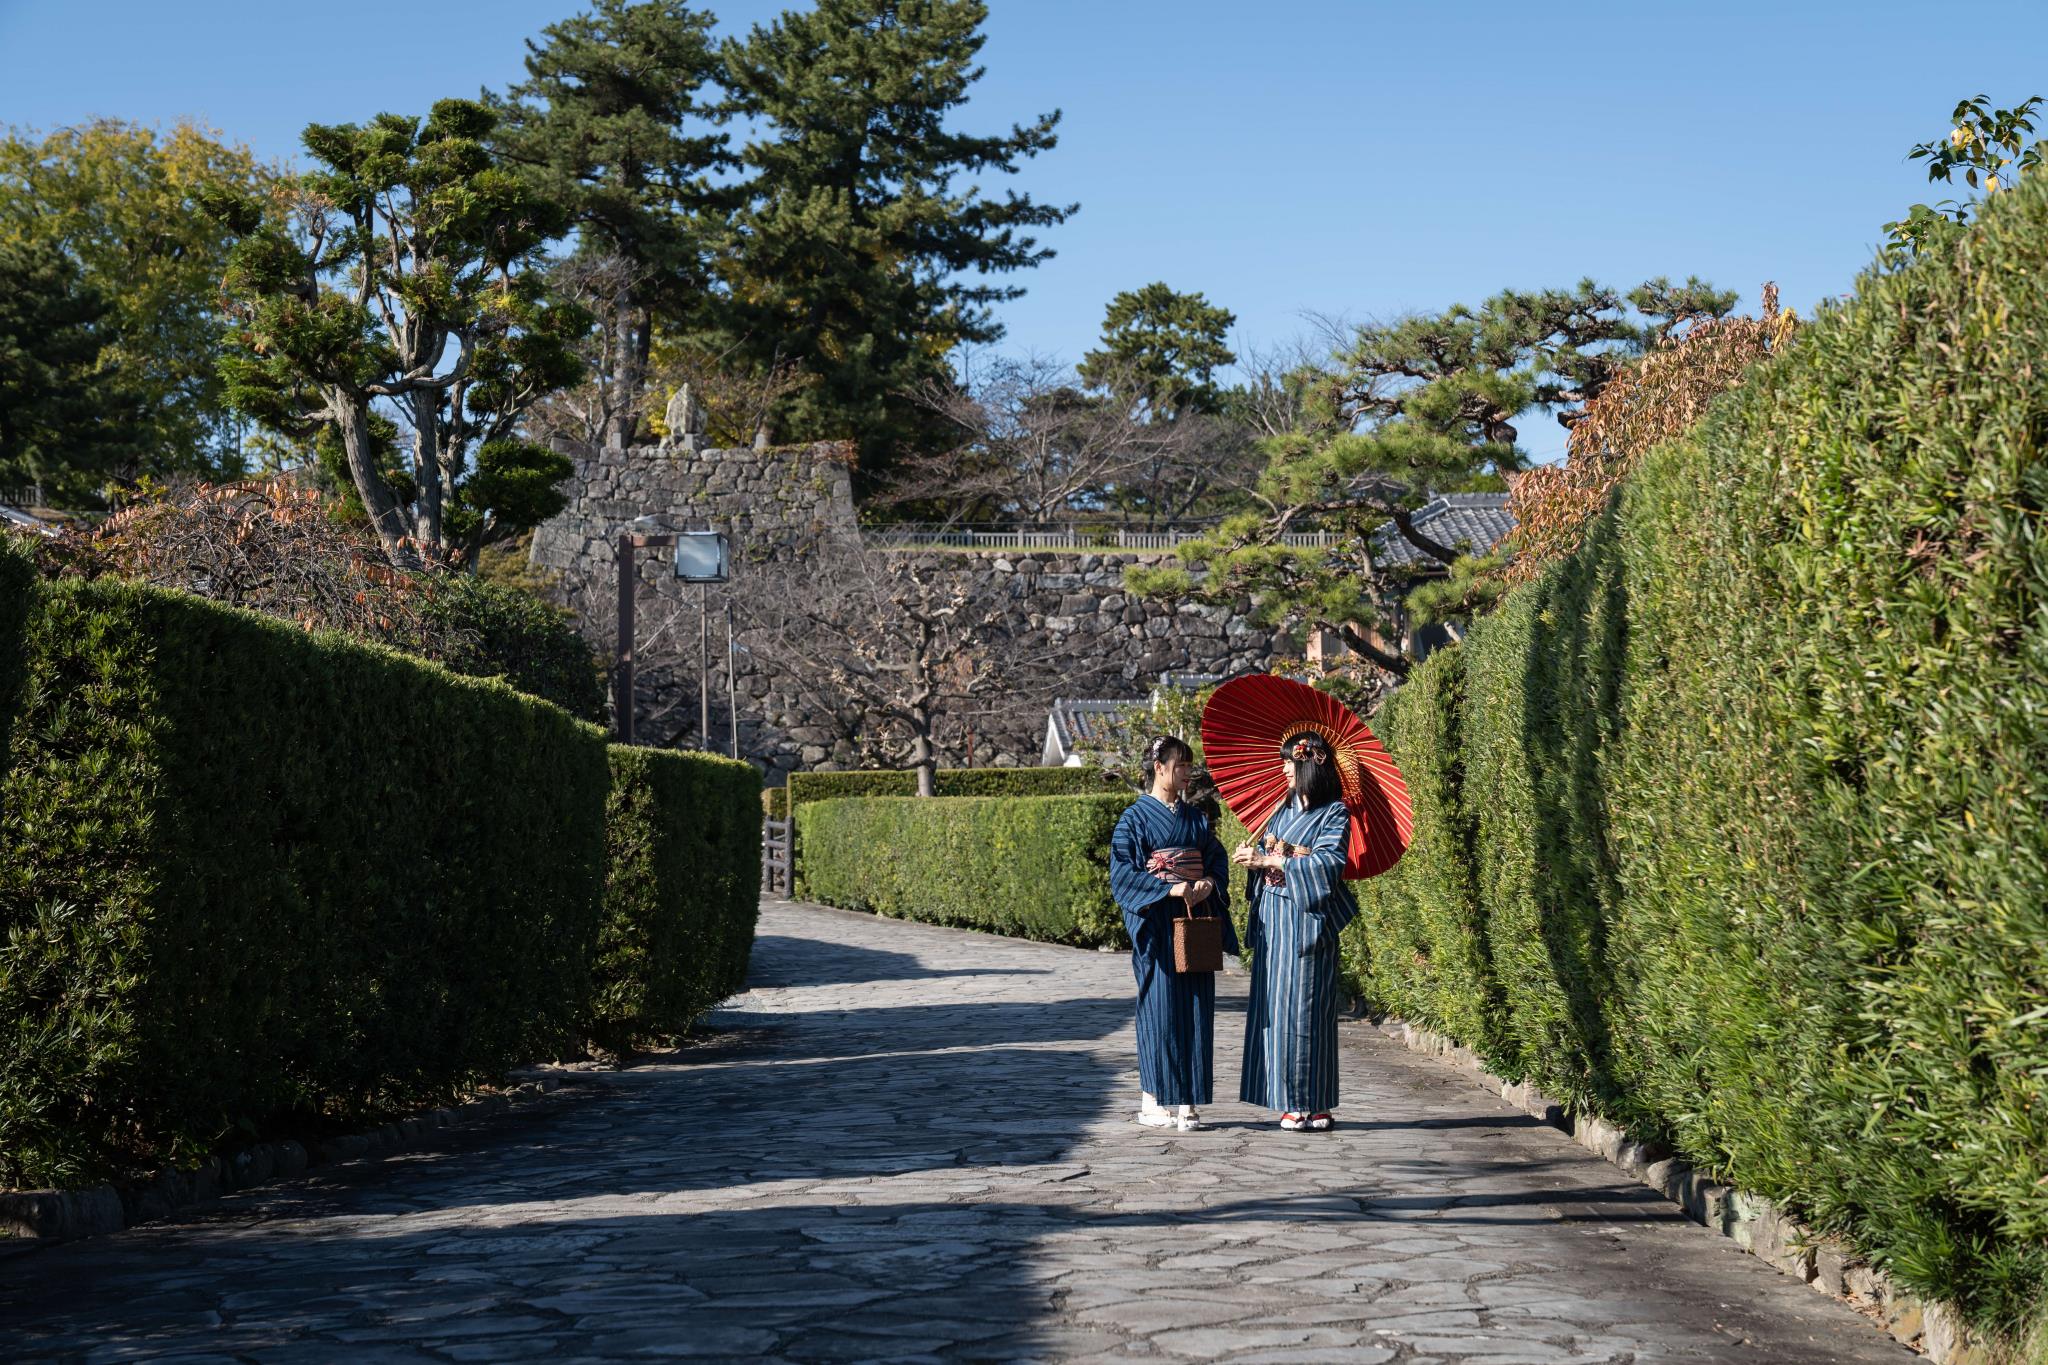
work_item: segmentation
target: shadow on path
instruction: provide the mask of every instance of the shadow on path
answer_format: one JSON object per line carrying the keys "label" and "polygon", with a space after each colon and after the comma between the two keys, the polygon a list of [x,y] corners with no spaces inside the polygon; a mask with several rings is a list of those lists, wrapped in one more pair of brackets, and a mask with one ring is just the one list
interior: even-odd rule
{"label": "shadow on path", "polygon": [[[1134,1086],[1126,960],[785,906],[768,909],[752,990],[722,1017],[740,1042],[691,1061],[578,1079],[583,1096],[452,1137],[451,1147],[235,1196],[189,1219],[9,1260],[0,1281],[0,1357],[112,1360],[181,1356],[267,1361],[614,1360],[666,1354],[737,1360],[1006,1360],[1144,1356],[1279,1361],[1748,1359],[1792,1362],[1910,1360],[1847,1313],[1722,1246],[1647,1191],[1471,1085],[1399,1053],[1346,1049],[1344,1125],[1334,1134],[1281,1135],[1243,1106],[1216,1105],[1216,1131],[1165,1135],[1127,1122]],[[1219,1092],[1235,1090],[1238,1025],[1219,1019]],[[893,958],[934,961],[941,970],[886,978]],[[1225,981],[1226,1007],[1241,1005],[1242,980]]]}
{"label": "shadow on path", "polygon": [[755,940],[756,966],[748,982],[752,988],[810,986],[982,976],[1051,975],[1053,970],[1042,966],[938,968],[921,965],[915,954],[874,949],[841,947],[829,955],[803,952],[800,941],[776,935],[762,935]]}

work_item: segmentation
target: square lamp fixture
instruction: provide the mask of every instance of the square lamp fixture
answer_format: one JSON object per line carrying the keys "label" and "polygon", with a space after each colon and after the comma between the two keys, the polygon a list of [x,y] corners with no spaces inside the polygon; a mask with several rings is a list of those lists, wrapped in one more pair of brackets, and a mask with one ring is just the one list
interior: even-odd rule
{"label": "square lamp fixture", "polygon": [[687,583],[724,583],[730,580],[730,543],[725,533],[709,531],[675,533],[674,568],[676,577]]}

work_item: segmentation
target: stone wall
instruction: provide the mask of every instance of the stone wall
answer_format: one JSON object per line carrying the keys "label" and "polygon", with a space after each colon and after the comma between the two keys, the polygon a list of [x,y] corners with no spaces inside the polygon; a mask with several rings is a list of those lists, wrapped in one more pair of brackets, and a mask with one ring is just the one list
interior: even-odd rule
{"label": "stone wall", "polygon": [[[568,604],[581,613],[586,604],[581,595],[595,587],[591,572],[601,565],[605,592],[612,590],[616,537],[629,521],[646,514],[667,515],[677,529],[725,530],[738,546],[794,547],[825,530],[851,528],[855,520],[848,451],[838,444],[727,450],[651,447],[611,450],[557,441],[554,448],[572,457],[574,472],[562,488],[569,500],[564,512],[535,531],[532,554],[533,563],[561,574]],[[609,609],[601,609],[605,623],[612,619]]]}
{"label": "stone wall", "polygon": [[[609,658],[616,641],[616,539],[625,524],[645,514],[664,514],[676,529],[722,529],[735,539],[735,578],[728,589],[710,589],[713,743],[722,750],[728,733],[724,591],[744,606],[752,563],[798,556],[825,534],[850,530],[856,522],[848,461],[838,445],[728,450],[638,448],[621,451],[559,445],[575,462],[566,510],[535,532],[533,563],[556,574],[558,599],[577,613],[587,637]],[[1014,603],[1013,634],[1086,661],[1089,673],[1075,693],[1113,698],[1146,696],[1163,672],[1227,674],[1262,668],[1284,643],[1248,621],[1249,601],[1213,606],[1148,602],[1123,592],[1123,569],[1163,556],[1135,553],[921,551],[953,561],[977,591],[998,591]],[[658,551],[638,556],[636,727],[643,742],[692,745],[698,735],[699,590],[676,582]],[[734,653],[740,752],[767,769],[771,783],[788,771],[862,766],[862,716],[807,708],[776,686],[774,671],[743,650]],[[1047,724],[1044,700],[1036,698],[979,722],[974,761],[984,767],[1036,764]],[[966,727],[949,726],[938,737],[947,766],[968,761]]]}

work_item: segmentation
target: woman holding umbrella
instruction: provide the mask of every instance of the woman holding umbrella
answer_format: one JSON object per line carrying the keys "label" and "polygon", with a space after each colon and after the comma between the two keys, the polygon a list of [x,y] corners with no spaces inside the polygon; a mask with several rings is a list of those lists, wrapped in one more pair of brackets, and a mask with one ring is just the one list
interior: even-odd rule
{"label": "woman holding umbrella", "polygon": [[1251,870],[1246,892],[1252,909],[1253,978],[1244,1055],[1241,1100],[1281,1111],[1281,1128],[1327,1131],[1338,1101],[1337,1016],[1341,996],[1337,977],[1337,937],[1358,913],[1358,904],[1342,878],[1349,836],[1349,821],[1330,747],[1320,736],[1310,733],[1288,737],[1281,746],[1281,761],[1289,776],[1289,797],[1267,824],[1263,841],[1239,845],[1232,861]]}
{"label": "woman holding umbrella", "polygon": [[1346,881],[1376,875],[1395,865],[1409,841],[1413,812],[1400,773],[1370,729],[1331,695],[1278,676],[1252,676],[1227,682],[1210,700],[1202,723],[1205,751],[1224,797],[1255,837],[1234,851],[1232,861],[1246,868],[1252,962],[1241,1100],[1279,1111],[1282,1129],[1328,1131],[1338,1099],[1339,934],[1360,912]]}

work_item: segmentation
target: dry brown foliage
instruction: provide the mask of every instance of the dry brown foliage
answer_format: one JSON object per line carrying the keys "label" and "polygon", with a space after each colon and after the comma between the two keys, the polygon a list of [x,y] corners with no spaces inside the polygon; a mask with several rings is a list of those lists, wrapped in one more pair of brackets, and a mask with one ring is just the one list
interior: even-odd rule
{"label": "dry brown foliage", "polygon": [[1764,286],[1762,316],[1701,321],[1649,353],[1610,383],[1572,428],[1566,462],[1510,476],[1510,505],[1517,525],[1502,547],[1510,556],[1501,574],[1511,584],[1536,578],[1545,567],[1572,554],[1582,542],[1589,523],[1605,509],[1618,484],[1646,451],[1691,429],[1716,397],[1739,385],[1750,366],[1783,346],[1798,326],[1795,313],[1779,308],[1775,284]]}
{"label": "dry brown foliage", "polygon": [[373,536],[333,519],[330,500],[289,475],[223,484],[191,483],[160,490],[130,504],[90,531],[74,531],[37,549],[43,572],[52,577],[117,577],[180,590],[292,621],[309,630],[324,629],[415,650],[433,633],[423,613],[432,589],[423,578],[390,568]]}

